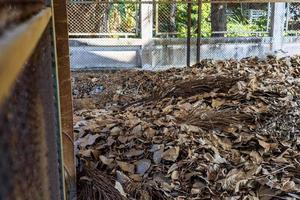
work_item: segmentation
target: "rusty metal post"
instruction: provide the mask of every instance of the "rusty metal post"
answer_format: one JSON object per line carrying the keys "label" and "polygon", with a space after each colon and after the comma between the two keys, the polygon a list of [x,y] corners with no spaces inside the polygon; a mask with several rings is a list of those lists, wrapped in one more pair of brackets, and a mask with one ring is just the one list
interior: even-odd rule
{"label": "rusty metal post", "polygon": [[192,6],[191,2],[188,2],[188,19],[187,26],[188,24],[187,31],[187,66],[190,67],[190,62],[191,62],[190,58],[191,54],[191,18]]}
{"label": "rusty metal post", "polygon": [[71,80],[71,76],[69,56],[68,33],[67,18],[66,1],[58,0],[53,0],[54,26],[55,26],[56,40],[57,63],[58,69],[59,91],[60,92],[61,122],[62,134],[63,152],[66,189],[67,193],[68,199],[70,199],[74,197],[76,193],[76,177],[75,164],[74,147],[73,124],[73,114],[72,97]]}
{"label": "rusty metal post", "polygon": [[199,63],[200,63],[201,55],[201,30],[202,32],[201,28],[202,24],[201,25],[202,15],[202,0],[198,0],[198,18],[197,22],[198,26],[197,35],[197,55],[196,62]]}

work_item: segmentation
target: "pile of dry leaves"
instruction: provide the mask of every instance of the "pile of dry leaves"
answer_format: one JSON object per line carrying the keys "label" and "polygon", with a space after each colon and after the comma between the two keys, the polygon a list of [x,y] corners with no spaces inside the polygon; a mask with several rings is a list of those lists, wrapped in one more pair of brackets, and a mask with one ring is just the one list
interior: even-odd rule
{"label": "pile of dry leaves", "polygon": [[[224,61],[216,61],[206,60],[194,67],[157,72],[141,71],[128,71],[101,73],[89,73],[85,81],[78,81],[83,74],[75,74],[74,91],[78,100],[91,99],[96,102],[106,97],[105,105],[95,104],[93,109],[84,109],[78,105],[75,115],[75,123],[76,145],[79,170],[86,168],[100,171],[110,177],[112,182],[124,197],[130,199],[300,199],[300,68],[300,57],[278,59],[270,57],[264,60],[250,58],[239,61],[230,60]],[[97,95],[90,93],[100,84],[104,89]],[[95,84],[91,88],[85,91],[77,88],[84,87],[91,82]]]}

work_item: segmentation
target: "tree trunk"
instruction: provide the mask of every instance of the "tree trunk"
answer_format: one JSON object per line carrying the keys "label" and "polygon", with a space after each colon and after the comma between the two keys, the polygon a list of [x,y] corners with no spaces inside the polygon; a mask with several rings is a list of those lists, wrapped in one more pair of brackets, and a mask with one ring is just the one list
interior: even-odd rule
{"label": "tree trunk", "polygon": [[[211,26],[212,32],[221,31],[225,31],[227,30],[226,26],[227,22],[226,17],[226,4],[220,4],[212,3],[211,6]],[[224,37],[225,34],[223,33],[212,33],[212,37]]]}
{"label": "tree trunk", "polygon": [[[169,32],[173,33],[176,32],[177,32],[176,21],[177,8],[177,4],[175,3],[173,3],[169,6],[171,6],[170,9],[170,16],[169,20],[170,18],[169,25]],[[172,36],[175,37],[175,36],[176,35]]]}

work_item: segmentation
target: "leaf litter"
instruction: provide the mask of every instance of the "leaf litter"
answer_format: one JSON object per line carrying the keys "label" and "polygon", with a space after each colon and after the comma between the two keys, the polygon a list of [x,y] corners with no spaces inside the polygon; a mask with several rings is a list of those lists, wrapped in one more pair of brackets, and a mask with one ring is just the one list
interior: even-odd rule
{"label": "leaf litter", "polygon": [[[190,68],[172,69],[157,72],[133,70],[98,73],[94,72],[84,73],[77,72],[73,74],[75,112],[74,116],[77,154],[79,172],[90,168],[112,177],[111,181],[122,194],[122,198],[133,199],[278,199],[299,199],[300,187],[300,57],[290,57],[279,59],[269,56],[267,59],[247,58],[239,61],[231,60],[220,61],[206,60]],[[96,95],[94,90],[100,87],[105,89]]]}

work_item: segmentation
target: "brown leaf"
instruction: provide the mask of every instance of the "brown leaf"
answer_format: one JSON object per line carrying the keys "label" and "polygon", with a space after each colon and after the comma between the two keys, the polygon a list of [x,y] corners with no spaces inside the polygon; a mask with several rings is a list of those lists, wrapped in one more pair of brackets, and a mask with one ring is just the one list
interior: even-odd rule
{"label": "brown leaf", "polygon": [[176,170],[172,172],[171,176],[172,180],[178,180],[179,178],[179,172]]}
{"label": "brown leaf", "polygon": [[129,152],[125,153],[125,156],[129,158],[142,155],[144,152],[144,150],[141,150],[131,149]]}
{"label": "brown leaf", "polygon": [[265,150],[267,152],[271,150],[276,148],[278,145],[278,144],[273,143],[269,143],[262,141],[264,140],[259,140],[260,147],[261,145]]}
{"label": "brown leaf", "polygon": [[87,150],[81,150],[79,151],[79,155],[83,156],[84,157],[91,157],[92,153],[93,150],[89,149]]}
{"label": "brown leaf", "polygon": [[129,176],[130,178],[131,179],[136,182],[141,182],[142,180],[142,179],[141,175],[137,174],[133,174]]}
{"label": "brown leaf", "polygon": [[87,146],[93,145],[95,143],[96,139],[100,137],[100,135],[98,134],[93,135],[91,134],[87,134],[85,137],[81,138],[80,139],[80,145],[83,149],[84,148]]}
{"label": "brown leaf", "polygon": [[136,126],[135,126],[131,132],[134,136],[140,136],[142,133],[142,125],[138,125]]}
{"label": "brown leaf", "polygon": [[117,162],[118,166],[120,167],[122,171],[132,173],[130,174],[134,174],[135,168],[136,167],[132,164],[126,162],[118,161]]}
{"label": "brown leaf", "polygon": [[215,108],[220,108],[225,102],[225,100],[224,99],[216,98],[218,99],[213,99],[212,102],[212,107]]}
{"label": "brown leaf", "polygon": [[116,136],[120,134],[121,134],[122,130],[120,127],[115,127],[110,130],[112,131],[110,131],[112,136]]}
{"label": "brown leaf", "polygon": [[122,135],[118,137],[118,139],[121,143],[125,144],[128,140],[128,137],[126,136],[122,136]]}
{"label": "brown leaf", "polygon": [[252,151],[250,154],[251,159],[254,163],[258,164],[262,163],[263,160],[259,153],[255,151]]}
{"label": "brown leaf", "polygon": [[144,135],[147,136],[145,137],[149,139],[154,137],[156,132],[155,130],[151,128],[147,128],[144,132]]}
{"label": "brown leaf", "polygon": [[111,166],[112,162],[113,164],[114,159],[110,159],[102,155],[100,156],[99,157],[102,163],[106,165]]}
{"label": "brown leaf", "polygon": [[173,147],[167,150],[168,151],[163,152],[162,157],[164,160],[171,161],[175,162],[177,159],[179,155],[180,148],[178,147]]}

